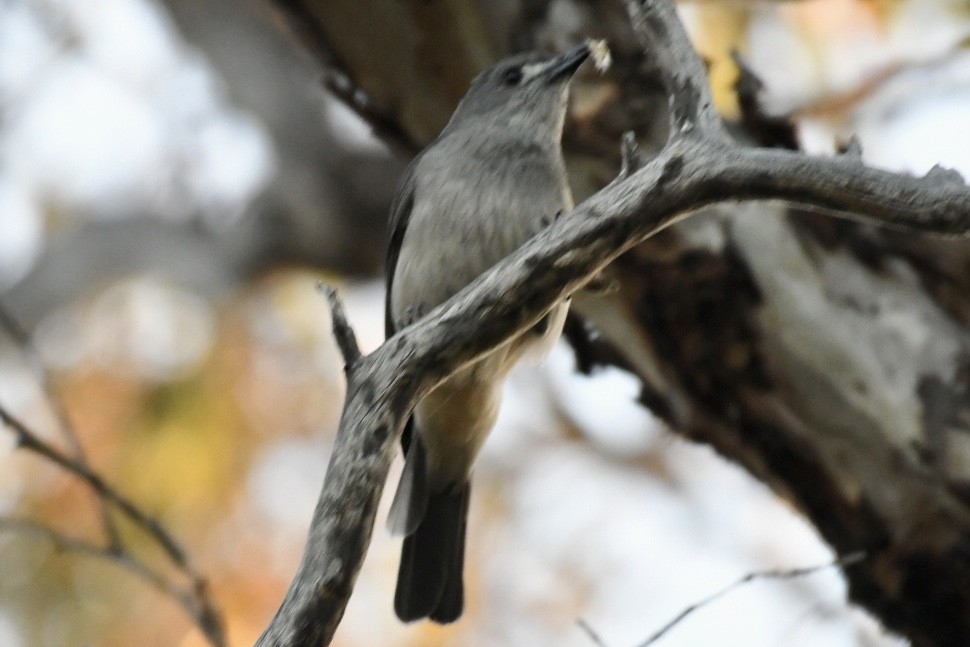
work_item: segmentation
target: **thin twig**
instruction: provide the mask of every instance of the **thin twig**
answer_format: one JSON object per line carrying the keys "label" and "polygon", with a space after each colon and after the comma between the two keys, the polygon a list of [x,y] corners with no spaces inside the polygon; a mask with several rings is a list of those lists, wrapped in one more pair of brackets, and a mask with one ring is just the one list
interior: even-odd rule
{"label": "thin twig", "polygon": [[113,487],[107,484],[102,477],[87,466],[67,456],[33,432],[0,403],[0,421],[16,434],[18,447],[38,454],[76,476],[86,483],[101,497],[115,506],[130,520],[148,532],[159,544],[171,560],[188,573],[194,574],[186,552],[159,522],[140,509],[130,500]]}
{"label": "thin twig", "polygon": [[382,110],[360,86],[356,84],[348,72],[333,59],[323,76],[323,84],[328,91],[370,127],[375,136],[385,142],[396,146],[413,155],[422,148],[400,124],[397,119]]}
{"label": "thin twig", "polygon": [[[85,468],[90,469],[88,458],[75,428],[72,423],[62,400],[54,388],[50,373],[30,335],[19,323],[13,315],[0,302],[0,329],[4,330],[17,347],[31,368],[38,384],[57,420],[62,434],[68,443],[77,463]],[[102,525],[110,547],[119,545],[120,538],[117,526],[104,499],[98,497]]]}
{"label": "thin twig", "polygon": [[41,359],[40,354],[30,335],[0,301],[0,328],[9,336],[30,366],[37,382],[45,396],[60,425],[60,430],[64,435],[72,450],[80,458],[85,457],[85,452],[67,414],[62,401],[54,391],[51,378],[46,366]]}
{"label": "thin twig", "polygon": [[747,574],[728,586],[690,605],[684,609],[676,616],[651,635],[645,642],[640,643],[637,647],[647,647],[653,644],[692,613],[700,609],[749,582],[760,579],[791,579],[808,575],[835,567],[843,567],[855,564],[866,558],[866,552],[859,550],[841,557],[831,562],[819,565],[783,570],[773,570],[753,572]]}
{"label": "thin twig", "polygon": [[101,546],[83,539],[68,536],[47,525],[32,520],[9,518],[0,518],[0,532],[15,532],[39,535],[51,542],[57,551],[101,560],[111,563],[135,575],[155,588],[163,594],[176,600],[186,613],[194,619],[196,623],[214,646],[223,647],[227,644],[221,628],[214,630],[210,621],[211,611],[207,601],[198,597],[193,584],[192,588],[180,587],[163,575],[154,570],[122,546]]}
{"label": "thin twig", "polygon": [[15,518],[0,518],[0,532],[13,532],[39,535],[51,542],[58,551],[102,559],[119,565],[131,571],[165,594],[177,598],[181,604],[188,593],[176,586],[163,575],[155,571],[122,548],[101,546],[87,540],[70,537],[45,524],[31,520]]}
{"label": "thin twig", "polygon": [[294,0],[275,0],[272,4],[282,12],[287,24],[294,33],[315,55],[324,69],[322,84],[332,95],[372,128],[373,134],[390,146],[396,147],[413,156],[423,147],[401,125],[398,120],[375,102],[353,77],[349,68],[337,54],[316,16],[307,8],[306,3]]}
{"label": "thin twig", "polygon": [[[161,523],[143,511],[129,499],[107,483],[86,464],[75,458],[69,457],[34,433],[27,425],[0,404],[0,421],[15,434],[18,448],[34,452],[79,478],[90,486],[102,502],[115,506],[125,517],[149,534],[169,558],[185,575],[191,581],[191,593],[196,609],[191,613],[212,643],[220,647],[226,644],[220,612],[208,594],[208,589],[205,579],[192,565],[187,553]],[[107,553],[122,553],[126,552],[119,543],[110,543],[102,549]]]}
{"label": "thin twig", "polygon": [[345,369],[348,373],[359,361],[362,355],[353,330],[349,324],[343,304],[335,288],[322,282],[317,284],[317,289],[324,293],[328,300],[331,311],[333,334],[345,363]]}
{"label": "thin twig", "polygon": [[597,647],[607,647],[606,643],[602,639],[599,635],[584,619],[581,618],[576,621],[577,626],[584,632]]}

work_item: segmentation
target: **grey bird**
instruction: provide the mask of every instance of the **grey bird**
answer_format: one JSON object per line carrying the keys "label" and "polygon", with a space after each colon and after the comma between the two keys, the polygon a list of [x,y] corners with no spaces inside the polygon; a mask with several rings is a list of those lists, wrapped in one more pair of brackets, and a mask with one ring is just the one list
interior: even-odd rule
{"label": "grey bird", "polygon": [[[569,80],[591,51],[585,44],[557,57],[528,52],[506,59],[478,75],[439,137],[413,160],[400,181],[392,207],[386,265],[386,333],[388,337],[451,297],[573,206],[561,150],[561,138],[567,106]],[[560,334],[569,304],[564,302],[553,307],[536,326],[514,338],[447,379],[418,403],[401,437],[407,461],[388,518],[392,533],[405,535],[394,603],[397,616],[405,622],[426,618],[441,623],[453,622],[462,614],[464,549],[471,474],[475,459],[497,419],[505,377],[522,354],[548,350]]]}

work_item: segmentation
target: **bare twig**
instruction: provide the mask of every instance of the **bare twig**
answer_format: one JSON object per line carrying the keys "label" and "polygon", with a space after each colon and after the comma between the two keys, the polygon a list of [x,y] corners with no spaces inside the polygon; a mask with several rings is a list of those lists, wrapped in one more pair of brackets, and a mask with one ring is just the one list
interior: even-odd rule
{"label": "bare twig", "polygon": [[0,404],[0,419],[17,437],[17,447],[36,453],[84,481],[102,498],[118,508],[126,517],[151,535],[163,549],[167,556],[177,565],[191,575],[197,576],[185,551],[160,523],[139,508],[130,500],[113,487],[106,483],[102,477],[87,466],[69,457],[42,439],[3,406]]}
{"label": "bare twig", "polygon": [[645,641],[641,643],[636,647],[649,647],[691,614],[749,582],[762,579],[791,579],[801,577],[837,567],[846,567],[860,562],[867,557],[865,551],[856,551],[825,564],[784,570],[773,570],[752,572],[747,574],[728,586],[690,605],[684,609],[676,616],[656,631]]}
{"label": "bare twig", "polygon": [[163,575],[155,571],[124,549],[97,545],[86,540],[70,537],[51,527],[41,523],[24,519],[0,518],[0,532],[14,532],[39,535],[51,542],[59,552],[70,553],[104,560],[115,564],[133,573],[166,595],[176,599],[191,616],[196,616],[194,600],[190,592],[178,587]]}
{"label": "bare twig", "polygon": [[[123,549],[106,546],[101,546],[87,540],[71,537],[47,525],[32,520],[13,518],[0,518],[0,532],[13,532],[38,535],[51,542],[58,551],[96,558],[112,562],[131,571],[165,594],[175,598],[184,606],[187,600],[191,606],[191,599],[186,592],[180,589],[164,576],[152,569]],[[193,612],[190,607],[186,611]]]}
{"label": "bare twig", "polygon": [[590,639],[596,647],[607,647],[606,643],[602,639],[597,632],[593,629],[591,625],[583,619],[578,619],[576,624]]}
{"label": "bare twig", "polygon": [[[752,572],[747,574],[728,586],[688,606],[654,633],[645,642],[641,643],[636,647],[648,647],[654,643],[693,613],[699,610],[747,583],[761,579],[792,579],[809,575],[828,569],[853,565],[865,559],[866,555],[864,551],[856,551],[833,561],[819,565],[782,570],[773,570]],[[597,647],[606,647],[605,643],[596,631],[583,619],[578,619],[577,624],[590,638]]]}
{"label": "bare twig", "polygon": [[330,306],[333,334],[345,362],[345,369],[348,373],[361,358],[361,353],[354,333],[348,322],[343,304],[335,288],[331,286],[320,283],[316,287],[326,295]]}
{"label": "bare twig", "polygon": [[192,617],[203,633],[215,647],[223,647],[227,644],[218,613],[213,614],[214,609],[209,604],[200,604],[199,592],[193,584],[188,588],[178,586],[168,578],[154,570],[122,546],[101,546],[83,539],[70,537],[51,527],[35,521],[23,519],[0,518],[0,532],[18,532],[38,535],[51,542],[58,551],[101,560],[112,563],[142,579],[165,595],[176,600],[186,613]]}
{"label": "bare twig", "polygon": [[[63,401],[54,389],[50,374],[42,358],[29,333],[23,328],[12,314],[0,302],[0,326],[12,340],[34,372],[35,378],[56,418],[61,432],[65,437],[78,464],[88,470],[90,466],[86,453],[64,405]],[[104,499],[98,497],[102,525],[110,546],[117,546],[120,540],[118,530],[110,511]]]}
{"label": "bare twig", "polygon": [[273,5],[283,13],[287,23],[296,35],[317,58],[324,69],[322,81],[325,88],[363,121],[371,127],[375,135],[390,146],[396,147],[412,155],[418,152],[421,146],[393,117],[382,110],[357,83],[349,69],[336,54],[319,21],[305,3],[294,0],[274,0]]}
{"label": "bare twig", "polygon": [[363,89],[358,86],[347,71],[332,58],[330,65],[324,72],[323,83],[333,96],[344,104],[372,129],[374,135],[383,141],[413,155],[420,150],[420,145],[405,131],[401,127],[397,120],[382,111]]}
{"label": "bare twig", "polygon": [[55,391],[48,371],[30,335],[1,302],[0,305],[0,328],[9,336],[30,366],[40,387],[44,394],[60,425],[60,430],[64,435],[72,450],[79,459],[85,460],[85,452],[67,414],[62,401]]}
{"label": "bare twig", "polygon": [[93,489],[103,506],[114,506],[127,518],[148,533],[177,567],[191,581],[188,592],[178,589],[171,583],[159,584],[159,575],[149,570],[124,547],[117,536],[105,548],[60,536],[56,531],[32,522],[1,521],[7,529],[30,529],[35,532],[42,532],[51,539],[73,551],[95,555],[99,552],[105,557],[113,555],[116,563],[128,563],[132,571],[173,596],[185,607],[189,595],[192,608],[186,607],[212,644],[218,647],[225,645],[226,641],[220,613],[210,595],[205,579],[192,565],[186,552],[160,522],[148,515],[79,459],[70,457],[42,439],[22,421],[0,404],[0,421],[16,435],[17,447],[33,452],[81,479]]}

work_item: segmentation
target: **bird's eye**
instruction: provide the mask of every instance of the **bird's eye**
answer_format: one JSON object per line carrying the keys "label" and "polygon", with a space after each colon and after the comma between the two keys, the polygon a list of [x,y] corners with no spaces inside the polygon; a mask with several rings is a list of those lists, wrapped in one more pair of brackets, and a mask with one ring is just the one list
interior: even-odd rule
{"label": "bird's eye", "polygon": [[504,75],[504,83],[509,86],[516,86],[521,82],[522,78],[522,73],[520,69],[516,67],[513,67],[506,71]]}

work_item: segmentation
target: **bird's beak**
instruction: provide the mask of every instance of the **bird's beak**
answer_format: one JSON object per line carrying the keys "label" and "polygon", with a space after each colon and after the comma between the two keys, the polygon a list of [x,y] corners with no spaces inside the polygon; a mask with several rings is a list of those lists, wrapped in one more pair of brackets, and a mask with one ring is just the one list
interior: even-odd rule
{"label": "bird's beak", "polygon": [[550,65],[546,73],[550,82],[554,82],[571,76],[578,68],[590,55],[590,50],[587,44],[583,44],[572,49],[553,61]]}

